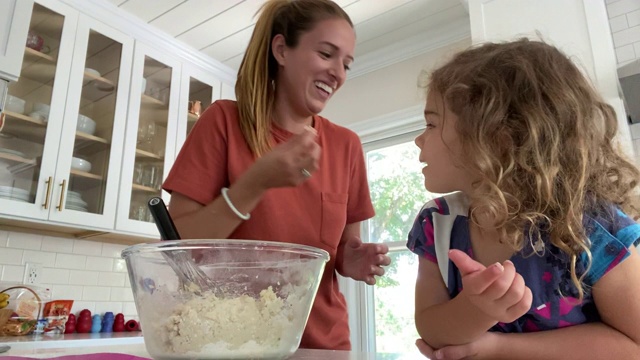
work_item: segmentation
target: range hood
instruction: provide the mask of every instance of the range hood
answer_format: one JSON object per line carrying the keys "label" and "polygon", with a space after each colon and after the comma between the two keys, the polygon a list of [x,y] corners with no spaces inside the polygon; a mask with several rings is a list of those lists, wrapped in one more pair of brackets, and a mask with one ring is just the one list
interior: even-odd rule
{"label": "range hood", "polygon": [[640,59],[636,59],[636,60],[619,67],[617,71],[621,87],[626,108],[630,123],[640,123]]}

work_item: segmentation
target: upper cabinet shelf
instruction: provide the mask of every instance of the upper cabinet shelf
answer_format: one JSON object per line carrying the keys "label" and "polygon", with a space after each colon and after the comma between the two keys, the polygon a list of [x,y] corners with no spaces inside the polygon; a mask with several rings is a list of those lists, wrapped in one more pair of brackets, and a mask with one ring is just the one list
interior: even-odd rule
{"label": "upper cabinet shelf", "polygon": [[141,95],[142,102],[142,106],[146,108],[159,109],[167,109],[168,105],[161,101],[155,98],[145,94]]}
{"label": "upper cabinet shelf", "polygon": [[21,114],[5,111],[5,124],[2,130],[3,133],[11,135],[23,140],[36,143],[43,143],[46,131],[46,123],[41,120]]}
{"label": "upper cabinet shelf", "polygon": [[43,59],[50,62],[52,65],[55,64],[56,60],[51,56],[43,53],[39,51],[26,47],[25,48],[25,56],[24,60],[25,62],[29,61],[33,62],[35,60]]}
{"label": "upper cabinet shelf", "polygon": [[56,59],[51,56],[27,47],[25,47],[25,54],[22,69],[21,77],[27,78],[41,84],[48,84],[52,83],[55,76],[56,66]]}
{"label": "upper cabinet shelf", "polygon": [[3,159],[12,161],[16,163],[24,164],[29,165],[35,165],[36,163],[35,159],[28,159],[17,155],[1,152],[0,153],[0,158]]}

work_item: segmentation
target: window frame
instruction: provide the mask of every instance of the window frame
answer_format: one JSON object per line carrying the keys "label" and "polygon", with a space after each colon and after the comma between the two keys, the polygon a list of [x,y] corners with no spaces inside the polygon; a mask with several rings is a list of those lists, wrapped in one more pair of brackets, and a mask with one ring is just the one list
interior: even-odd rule
{"label": "window frame", "polygon": [[[340,288],[345,297],[349,314],[349,324],[351,331],[352,350],[376,354],[375,299],[374,287],[349,279],[339,276],[339,283]],[[413,126],[409,127],[405,133],[393,133],[385,137],[378,135],[371,136],[367,139],[363,139],[363,150],[368,174],[369,166],[366,159],[369,152],[404,143],[412,141],[424,130],[424,121],[421,116],[419,125],[415,123],[415,118],[411,121]],[[393,242],[385,242],[390,252],[406,250],[406,239],[400,239]],[[361,222],[361,238],[363,242],[371,242],[369,235],[369,228],[371,219]]]}

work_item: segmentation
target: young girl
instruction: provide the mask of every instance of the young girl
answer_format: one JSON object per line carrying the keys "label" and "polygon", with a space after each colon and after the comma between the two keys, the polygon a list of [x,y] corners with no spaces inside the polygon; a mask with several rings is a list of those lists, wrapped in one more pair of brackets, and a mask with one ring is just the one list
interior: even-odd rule
{"label": "young girl", "polygon": [[223,238],[267,240],[301,244],[321,248],[330,253],[300,346],[306,348],[349,350],[350,342],[346,302],[338,287],[338,274],[375,285],[375,276],[384,274],[382,266],[390,263],[385,244],[363,244],[360,238],[360,222],[375,215],[369,192],[362,146],[356,134],[317,115],[346,80],[346,73],[354,58],[355,34],[350,17],[332,0],[268,0],[263,6],[238,73],[236,88],[237,101],[217,100],[199,118],[181,150],[162,188],[172,193],[169,211],[182,238]]}
{"label": "young girl", "polygon": [[437,359],[640,359],[640,260],[635,247],[640,237],[640,227],[628,214],[636,214],[631,201],[640,176],[638,170],[618,152],[614,142],[618,124],[613,109],[604,102],[577,67],[557,49],[544,43],[524,39],[515,42],[483,45],[462,52],[430,75],[425,112],[426,129],[417,139],[427,191],[450,194],[427,203],[421,210],[408,237],[408,248],[419,256],[415,318],[421,339],[416,343],[424,355]]}

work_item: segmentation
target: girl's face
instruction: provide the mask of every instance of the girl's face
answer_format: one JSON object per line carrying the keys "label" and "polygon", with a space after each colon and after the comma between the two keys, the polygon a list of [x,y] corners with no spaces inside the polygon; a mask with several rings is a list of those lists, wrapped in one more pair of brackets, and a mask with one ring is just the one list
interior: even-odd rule
{"label": "girl's face", "polygon": [[415,139],[416,144],[420,149],[419,161],[426,165],[422,170],[425,180],[425,188],[431,193],[447,193],[455,191],[462,191],[467,193],[471,190],[472,178],[462,166],[463,157],[461,144],[455,126],[458,120],[457,116],[445,105],[442,96],[434,91],[429,91],[424,112],[426,123],[426,130]]}
{"label": "girl's face", "polygon": [[346,20],[335,18],[320,21],[309,31],[301,35],[297,46],[293,48],[287,47],[282,36],[278,35],[273,39],[272,44],[274,55],[280,66],[276,84],[279,100],[285,102],[297,114],[304,117],[317,114],[321,112],[330,98],[344,83],[346,79],[346,72],[353,61],[355,42],[355,32]]}

